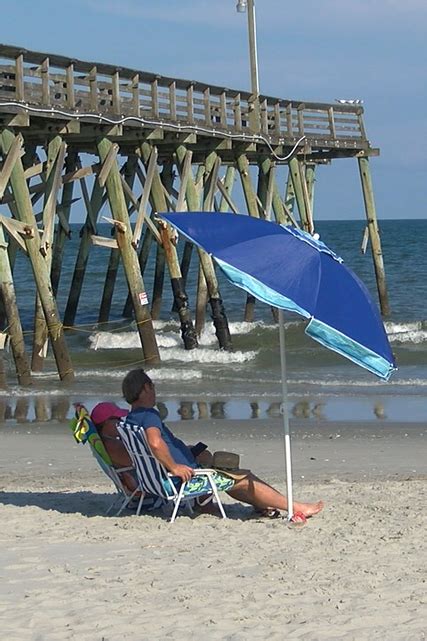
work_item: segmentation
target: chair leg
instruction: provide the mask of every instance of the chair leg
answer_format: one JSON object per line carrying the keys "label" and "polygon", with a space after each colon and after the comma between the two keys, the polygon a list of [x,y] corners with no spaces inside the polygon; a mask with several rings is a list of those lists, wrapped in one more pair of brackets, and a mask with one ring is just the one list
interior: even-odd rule
{"label": "chair leg", "polygon": [[138,487],[137,489],[135,489],[131,495],[127,496],[126,497],[119,510],[116,516],[119,516],[121,513],[127,506],[134,497],[137,491],[138,491]]}
{"label": "chair leg", "polygon": [[143,501],[145,496],[145,492],[141,492],[141,495],[138,504],[136,513],[138,517],[139,515],[140,517],[140,513],[142,506]]}
{"label": "chair leg", "polygon": [[226,519],[227,517],[220,498],[219,495],[215,482],[212,480],[210,476],[208,476],[211,487],[216,500],[221,513],[223,519]]}
{"label": "chair leg", "polygon": [[183,496],[186,483],[182,482],[178,495],[174,498],[174,508],[170,522],[171,523],[173,523],[176,517],[177,512]]}

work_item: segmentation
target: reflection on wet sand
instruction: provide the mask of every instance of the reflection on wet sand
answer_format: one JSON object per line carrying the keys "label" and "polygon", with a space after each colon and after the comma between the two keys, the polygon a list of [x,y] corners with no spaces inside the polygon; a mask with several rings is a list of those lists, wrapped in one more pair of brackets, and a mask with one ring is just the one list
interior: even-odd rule
{"label": "reflection on wet sand", "polygon": [[379,419],[386,419],[387,417],[384,407],[382,403],[376,403],[374,407],[374,415]]}
{"label": "reflection on wet sand", "polygon": [[195,413],[193,407],[193,402],[182,401],[178,410],[177,410],[179,415],[180,415],[183,420],[189,420],[194,419]]}
{"label": "reflection on wet sand", "polygon": [[[280,418],[282,404],[278,400],[270,403],[263,402],[238,400],[230,401],[180,401],[158,402],[157,406],[162,420],[180,420],[237,419],[275,419]],[[66,423],[74,414],[73,400],[68,397],[27,396],[14,399],[0,398],[0,424],[13,421],[18,424],[55,422]],[[302,399],[289,404],[289,412],[292,417],[301,420],[327,420],[326,407],[326,402]],[[381,402],[375,402],[370,410],[377,419],[388,419],[384,406]]]}

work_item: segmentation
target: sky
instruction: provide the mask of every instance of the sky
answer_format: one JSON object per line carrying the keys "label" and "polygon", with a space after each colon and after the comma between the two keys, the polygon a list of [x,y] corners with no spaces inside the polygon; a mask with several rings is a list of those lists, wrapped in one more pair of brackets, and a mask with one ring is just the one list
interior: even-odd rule
{"label": "sky", "polygon": [[[260,92],[278,98],[332,103],[337,98],[362,99],[365,110],[365,126],[372,146],[381,148],[381,156],[370,160],[378,219],[427,218],[427,82],[427,0],[306,0],[297,4],[285,0],[256,0],[257,40]],[[79,59],[120,65],[173,77],[196,80],[242,90],[250,90],[247,15],[237,13],[234,0],[50,0],[0,1],[2,11],[1,42],[43,52],[61,54]],[[316,185],[315,219],[360,219],[365,215],[356,159],[346,159],[318,169]]]}

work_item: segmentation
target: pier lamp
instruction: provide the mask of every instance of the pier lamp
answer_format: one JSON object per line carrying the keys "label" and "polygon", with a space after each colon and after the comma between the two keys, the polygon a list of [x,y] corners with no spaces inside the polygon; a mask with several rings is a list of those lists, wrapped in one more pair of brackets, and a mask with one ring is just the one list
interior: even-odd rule
{"label": "pier lamp", "polygon": [[236,8],[237,12],[242,13],[247,12],[248,16],[249,55],[250,57],[251,83],[251,90],[254,95],[258,97],[259,93],[258,64],[257,51],[256,28],[255,4],[254,0],[237,0]]}

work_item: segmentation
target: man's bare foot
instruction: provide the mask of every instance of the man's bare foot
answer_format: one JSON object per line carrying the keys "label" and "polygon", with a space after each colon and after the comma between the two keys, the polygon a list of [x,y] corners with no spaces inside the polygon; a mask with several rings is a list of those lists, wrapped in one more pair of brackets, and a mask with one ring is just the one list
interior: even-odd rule
{"label": "man's bare foot", "polygon": [[324,505],[323,500],[316,503],[293,503],[293,512],[301,512],[304,516],[308,518],[318,513],[323,509]]}

